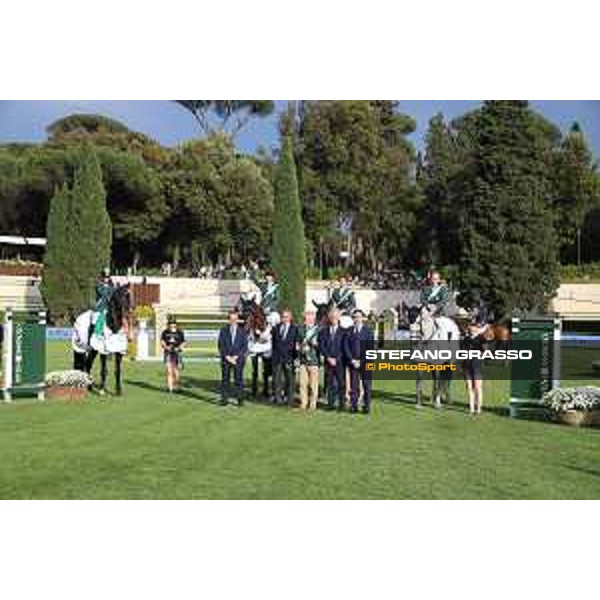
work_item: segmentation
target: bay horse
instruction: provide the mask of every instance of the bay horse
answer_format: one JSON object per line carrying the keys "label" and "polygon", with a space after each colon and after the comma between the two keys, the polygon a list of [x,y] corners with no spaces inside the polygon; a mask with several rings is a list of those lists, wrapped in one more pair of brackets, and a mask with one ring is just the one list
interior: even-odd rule
{"label": "bay horse", "polygon": [[254,297],[248,298],[241,298],[239,307],[240,315],[244,323],[244,327],[248,335],[248,348],[252,369],[252,394],[253,398],[258,398],[259,362],[262,367],[262,394],[265,399],[274,397],[273,380],[273,373],[271,357],[272,351],[272,327],[276,325],[278,320],[278,313],[273,313],[267,316],[262,308],[256,301]]}
{"label": "bay horse", "polygon": [[331,298],[327,302],[317,302],[316,300],[312,300],[312,303],[316,310],[316,320],[319,325],[328,325],[329,313],[335,308],[335,304]]}
{"label": "bay horse", "polygon": [[125,284],[114,289],[108,302],[105,321],[102,326],[98,325],[99,314],[95,311],[88,310],[80,314],[75,321],[72,334],[73,368],[90,374],[95,360],[99,354],[101,363],[100,372],[100,395],[107,394],[106,382],[107,378],[107,361],[109,355],[114,355],[115,363],[115,395],[122,395],[122,360],[127,352],[127,348],[131,333],[131,312],[132,306],[130,284]]}

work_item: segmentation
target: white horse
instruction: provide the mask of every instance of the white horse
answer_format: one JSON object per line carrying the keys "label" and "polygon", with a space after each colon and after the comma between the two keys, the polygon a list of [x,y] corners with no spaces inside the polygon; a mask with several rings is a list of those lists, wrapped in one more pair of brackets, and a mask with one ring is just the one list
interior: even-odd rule
{"label": "white horse", "polygon": [[[434,344],[438,342],[444,349],[451,348],[457,349],[461,337],[460,330],[457,324],[453,319],[444,316],[432,317],[426,307],[417,306],[409,307],[404,305],[408,318],[410,330],[410,338],[414,347],[425,348],[429,342]],[[432,371],[433,384],[432,399],[437,409],[442,407],[442,397],[446,402],[450,402],[450,387],[452,376],[452,370]],[[422,371],[417,371],[416,390],[416,397],[417,407],[422,407],[424,376]],[[431,364],[436,362],[428,359]],[[445,360],[442,364],[448,364]]]}
{"label": "white horse", "polygon": [[129,284],[115,289],[108,303],[105,322],[101,326],[98,324],[99,314],[91,309],[79,314],[74,323],[71,341],[74,359],[74,368],[90,373],[95,359],[99,353],[101,362],[101,371],[100,394],[106,393],[107,366],[107,355],[115,355],[115,391],[118,396],[122,393],[121,368],[123,356],[127,353],[130,331],[128,319],[131,306]]}

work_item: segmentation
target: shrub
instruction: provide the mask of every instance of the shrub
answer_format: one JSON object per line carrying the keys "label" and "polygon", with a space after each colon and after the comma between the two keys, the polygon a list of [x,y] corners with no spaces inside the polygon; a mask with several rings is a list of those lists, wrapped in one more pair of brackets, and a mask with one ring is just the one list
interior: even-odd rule
{"label": "shrub", "polygon": [[150,306],[144,305],[140,305],[135,308],[134,313],[136,321],[137,323],[141,320],[146,320],[149,322],[154,322],[154,309]]}
{"label": "shrub", "polygon": [[579,266],[575,265],[562,265],[560,268],[560,279],[565,282],[574,281],[572,282],[583,281],[600,280],[600,263],[596,262],[594,263],[584,264]]}

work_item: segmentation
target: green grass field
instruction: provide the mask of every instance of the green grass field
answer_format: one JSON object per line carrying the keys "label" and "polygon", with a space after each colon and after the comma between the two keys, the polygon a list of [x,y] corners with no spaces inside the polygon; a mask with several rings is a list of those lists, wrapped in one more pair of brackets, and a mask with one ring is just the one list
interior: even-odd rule
{"label": "green grass field", "polygon": [[[373,414],[368,417],[319,411],[313,415],[268,405],[248,403],[243,409],[217,407],[218,365],[211,363],[189,363],[185,369],[184,394],[170,398],[162,390],[162,364],[125,362],[125,395],[120,398],[91,396],[82,404],[22,400],[0,407],[0,498],[9,498],[419,498],[600,498],[600,430],[570,428],[553,424],[509,419],[506,415],[509,382],[485,382],[486,413],[477,419],[467,415],[462,381],[452,384],[456,403],[440,411],[414,409],[413,382],[377,382]],[[49,369],[69,367],[70,356],[64,343],[49,343]]]}

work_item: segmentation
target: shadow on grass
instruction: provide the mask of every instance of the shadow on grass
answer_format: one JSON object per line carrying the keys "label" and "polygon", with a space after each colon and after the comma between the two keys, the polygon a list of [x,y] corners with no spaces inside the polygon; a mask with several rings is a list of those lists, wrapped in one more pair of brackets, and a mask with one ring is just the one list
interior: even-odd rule
{"label": "shadow on grass", "polygon": [[590,475],[594,477],[600,477],[600,469],[596,469],[581,467],[570,464],[563,464],[561,466],[572,471],[575,471],[583,474]]}
{"label": "shadow on grass", "polygon": [[[206,382],[207,385],[201,387],[204,391],[208,391],[212,395],[194,393],[188,386],[188,382],[182,378],[182,388],[174,395],[177,396],[187,398],[192,400],[204,402],[210,404],[218,405],[220,400],[220,387],[211,382]],[[144,381],[127,379],[126,383],[133,386],[152,391],[168,394],[163,386],[154,385]]]}
{"label": "shadow on grass", "polygon": [[[221,402],[221,392],[220,381],[187,376],[182,376],[180,380],[180,388],[174,397],[181,397],[220,406]],[[261,395],[254,397],[250,394],[248,387],[245,387],[243,398],[245,402],[254,404],[267,406],[276,409],[285,409],[289,407],[285,404],[281,403],[274,404],[272,400]],[[164,393],[168,393],[163,386],[156,385],[143,381],[128,379],[126,383],[133,386],[152,391]]]}
{"label": "shadow on grass", "polygon": [[[378,400],[386,404],[393,404],[416,408],[416,393],[412,394],[393,392],[385,390],[377,390],[373,392],[373,399],[376,403]],[[444,402],[442,406],[442,410],[450,410],[463,413],[468,413],[469,408],[467,402],[453,400],[450,402]],[[483,412],[488,413],[507,418],[509,417],[509,411],[508,407],[496,406],[483,406]],[[422,406],[426,408],[435,408],[430,395],[424,394]]]}
{"label": "shadow on grass", "polygon": [[[220,405],[220,381],[188,376],[183,375],[180,381],[181,387],[176,396],[215,405]],[[384,390],[373,390],[373,403],[389,404],[414,409],[416,405],[416,395],[404,392],[395,392]],[[265,406],[276,409],[289,409],[288,405],[280,402],[276,404],[270,398],[266,398],[260,394],[254,398],[246,386],[244,392],[244,402]],[[125,383],[140,388],[157,392],[167,393],[164,387],[139,380],[126,379]],[[442,410],[468,413],[468,404],[464,402],[453,401],[449,403],[443,403]],[[484,412],[503,417],[509,417],[508,408],[497,406],[483,407]],[[425,393],[423,407],[435,409],[430,397]],[[318,410],[331,411],[324,400],[320,399],[318,406]]]}

